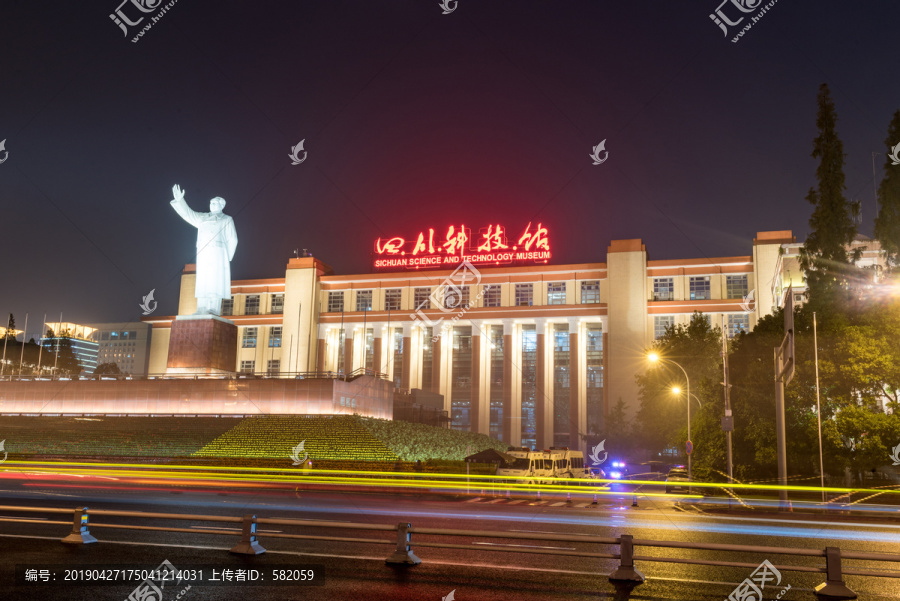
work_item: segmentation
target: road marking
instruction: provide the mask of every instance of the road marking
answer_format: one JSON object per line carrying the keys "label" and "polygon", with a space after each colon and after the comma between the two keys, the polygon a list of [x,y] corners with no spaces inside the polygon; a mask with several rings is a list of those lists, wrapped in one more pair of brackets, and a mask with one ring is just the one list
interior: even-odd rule
{"label": "road marking", "polygon": [[488,501],[488,504],[494,504],[501,503],[505,501],[505,499],[494,499],[496,500]]}
{"label": "road marking", "polygon": [[481,498],[474,498],[463,502],[469,503],[473,503],[478,502],[484,500]]}
{"label": "road marking", "polygon": [[557,507],[565,505],[566,505],[567,502],[558,502],[554,503],[552,503],[548,506]]}
{"label": "road marking", "polygon": [[532,506],[541,505],[547,502],[548,501],[535,501],[537,502],[532,502],[528,504]]}
{"label": "road marking", "polygon": [[507,531],[514,532],[532,533],[547,534],[556,534],[570,536],[568,535],[583,536],[588,536],[597,537],[601,536],[600,534],[586,533],[555,532],[551,531],[535,530],[511,529]]}
{"label": "road marking", "polygon": [[512,505],[518,504],[523,503],[527,501],[520,499],[518,499],[516,500],[511,501],[507,504]]}

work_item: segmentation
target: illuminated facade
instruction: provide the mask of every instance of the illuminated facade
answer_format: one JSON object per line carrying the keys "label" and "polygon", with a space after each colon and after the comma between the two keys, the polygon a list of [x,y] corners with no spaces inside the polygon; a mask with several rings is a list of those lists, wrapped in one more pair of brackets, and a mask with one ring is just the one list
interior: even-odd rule
{"label": "illuminated facade", "polygon": [[[225,302],[222,313],[239,327],[236,371],[285,376],[302,372],[350,372],[364,368],[380,372],[401,389],[422,389],[441,394],[453,427],[494,435],[513,445],[585,447],[581,436],[600,433],[606,413],[621,398],[632,416],[639,406],[634,376],[645,369],[644,351],[670,324],[686,324],[695,310],[707,314],[715,325],[725,325],[731,333],[750,329],[774,307],[776,267],[783,245],[795,242],[790,231],[760,232],[746,256],[706,259],[650,260],[641,239],[611,241],[604,262],[566,265],[550,265],[547,229],[535,222],[507,237],[496,223],[474,234],[463,226],[441,236],[440,246],[432,229],[407,238],[378,239],[373,267],[396,271],[336,276],[324,262],[311,257],[289,259],[284,278],[232,281],[232,299]],[[165,373],[172,316],[152,316],[143,319],[153,327],[149,373]],[[193,266],[187,265],[182,277],[178,315],[191,315],[195,310]],[[377,261],[431,257],[428,264],[384,264]],[[466,240],[440,251],[447,242],[458,241],[461,228]],[[498,257],[503,252],[548,254]]]}

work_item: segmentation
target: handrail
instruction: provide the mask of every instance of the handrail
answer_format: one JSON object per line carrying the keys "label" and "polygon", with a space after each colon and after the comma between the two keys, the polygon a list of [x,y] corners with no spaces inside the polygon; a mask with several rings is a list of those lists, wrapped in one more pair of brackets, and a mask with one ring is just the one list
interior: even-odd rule
{"label": "handrail", "polygon": [[[255,515],[231,516],[109,510],[90,510],[86,507],[74,508],[71,533],[61,541],[72,545],[98,542],[89,531],[89,527],[235,536],[241,536],[241,541],[229,551],[240,554],[258,554],[266,551],[258,542],[257,525],[297,526],[302,528],[396,532],[396,550],[384,561],[392,565],[416,565],[422,561],[412,553],[412,547],[454,549],[562,556],[573,556],[620,560],[620,565],[607,579],[617,587],[638,585],[644,581],[644,576],[634,568],[634,561],[753,569],[759,567],[752,563],[711,559],[634,555],[634,547],[648,547],[825,558],[825,567],[768,563],[777,570],[805,573],[826,573],[826,581],[815,589],[819,599],[855,599],[857,595],[844,585],[843,574],[887,578],[900,578],[900,570],[882,571],[856,568],[842,569],[840,560],[847,559],[900,563],[900,554],[857,552],[842,553],[838,547],[818,549],[637,539],[625,534],[615,537],[590,536],[550,533],[526,533],[502,531],[412,527],[410,523],[400,523],[396,525],[356,523],[282,518],[259,518]],[[619,546],[619,553],[579,549],[540,549],[498,544],[488,547],[476,545],[412,540],[412,535],[565,542],[596,546]],[[201,528],[184,528],[128,524],[90,523],[90,516],[139,518],[241,523],[241,532]],[[395,544],[391,540],[380,538],[343,537],[277,532],[265,532],[266,536],[275,538],[386,545]],[[0,505],[0,511],[9,512],[61,514],[70,513],[72,509]],[[58,525],[70,523],[4,516],[0,523]]]}

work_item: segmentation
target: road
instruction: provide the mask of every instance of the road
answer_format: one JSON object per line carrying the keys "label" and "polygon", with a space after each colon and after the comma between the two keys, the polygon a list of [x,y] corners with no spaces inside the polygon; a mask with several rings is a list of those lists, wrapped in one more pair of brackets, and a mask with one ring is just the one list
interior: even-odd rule
{"label": "road", "polygon": [[[183,600],[230,599],[443,599],[453,590],[455,599],[511,600],[615,598],[615,591],[605,578],[618,565],[615,560],[528,553],[532,551],[565,552],[576,551],[615,552],[616,548],[570,542],[463,537],[448,542],[478,546],[479,550],[418,547],[414,544],[439,538],[413,535],[413,549],[423,564],[410,568],[390,568],[383,563],[393,549],[393,533],[334,530],[327,533],[313,523],[322,520],[352,524],[395,524],[406,521],[420,527],[615,537],[625,533],[643,539],[821,549],[834,545],[844,550],[899,553],[900,522],[799,516],[739,516],[704,513],[698,506],[657,499],[642,500],[633,508],[630,496],[603,499],[595,506],[587,496],[567,503],[564,495],[512,499],[458,495],[370,494],[342,491],[307,491],[301,487],[228,490],[207,482],[170,486],[151,481],[119,480],[90,477],[49,479],[7,472],[0,480],[0,503],[7,505],[101,509],[239,516],[252,512],[260,517],[309,520],[309,529],[260,525],[258,536],[267,553],[256,556],[236,556],[226,551],[237,542],[237,523],[212,527],[231,536],[185,532],[171,533],[103,528],[100,523],[151,523],[128,518],[96,517],[90,531],[100,543],[73,547],[57,542],[71,527],[40,522],[72,518],[44,516],[30,524],[0,522],[0,590],[11,591],[14,566],[50,565],[61,571],[74,566],[106,565],[155,567],[166,559],[177,568],[202,565],[234,568],[252,566],[264,570],[316,566],[320,586],[251,587],[245,584],[196,584],[182,594]],[[648,581],[633,591],[632,598],[723,600],[753,569],[637,561]],[[14,599],[43,601],[125,599],[134,588],[129,583],[73,586],[32,583],[16,589]],[[749,553],[731,554],[638,547],[636,555],[725,559],[757,565],[767,559],[776,564],[825,565],[819,560]],[[810,599],[813,587],[824,580],[823,575],[783,571],[779,587],[766,586],[765,597],[773,600],[787,585],[791,587],[780,599]],[[864,599],[900,599],[900,580],[848,576],[845,582]],[[383,539],[387,544],[284,539],[273,536],[287,532],[329,536]],[[153,520],[155,526],[210,530],[211,525],[169,520]],[[884,570],[885,564],[845,560],[844,564]],[[1,518],[23,515],[3,510]],[[165,593],[173,597],[183,591],[170,588]]]}

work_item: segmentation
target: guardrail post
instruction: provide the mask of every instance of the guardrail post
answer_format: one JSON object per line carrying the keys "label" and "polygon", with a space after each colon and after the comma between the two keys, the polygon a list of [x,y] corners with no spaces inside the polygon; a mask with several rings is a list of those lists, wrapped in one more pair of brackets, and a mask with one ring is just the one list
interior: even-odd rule
{"label": "guardrail post", "polygon": [[410,535],[409,530],[411,523],[399,523],[397,527],[397,546],[395,552],[385,560],[385,564],[407,566],[420,564],[421,560],[410,550]]}
{"label": "guardrail post", "polygon": [[74,509],[73,529],[69,535],[63,538],[61,542],[71,544],[85,544],[97,542],[97,539],[90,534],[89,529],[89,521],[88,506]]}
{"label": "guardrail post", "polygon": [[241,541],[230,550],[231,553],[253,555],[265,553],[266,549],[259,544],[256,536],[257,530],[257,516],[248,514],[243,517]]}
{"label": "guardrail post", "polygon": [[826,561],[826,582],[815,587],[815,596],[821,601],[833,601],[852,600],[857,599],[858,595],[848,588],[844,583],[842,578],[841,557],[840,548],[836,547],[826,547],[825,551]]}
{"label": "guardrail post", "polygon": [[633,535],[622,535],[619,537],[620,553],[620,564],[618,568],[608,576],[608,580],[615,585],[625,585],[636,586],[643,583],[645,579],[644,575],[634,567]]}

